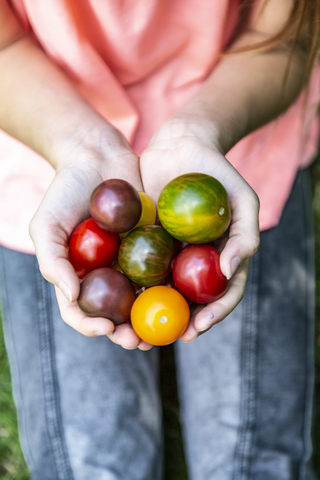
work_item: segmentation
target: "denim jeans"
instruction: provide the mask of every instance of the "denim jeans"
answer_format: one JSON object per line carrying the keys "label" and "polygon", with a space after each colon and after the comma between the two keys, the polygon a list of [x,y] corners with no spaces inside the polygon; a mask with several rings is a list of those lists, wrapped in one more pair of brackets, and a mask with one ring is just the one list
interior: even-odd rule
{"label": "denim jeans", "polygon": [[[251,261],[245,297],[229,317],[190,344],[175,343],[177,373],[185,451],[190,480],[304,480],[312,478],[307,470],[311,452],[310,432],[313,385],[314,272],[311,201],[308,172],[300,172],[278,227],[262,232],[260,249]],[[17,406],[22,447],[34,480],[160,480],[162,476],[162,441],[161,404],[158,381],[158,347],[146,352],[125,350],[109,341],[106,337],[86,338],[66,325],[60,318],[53,287],[41,277],[35,257],[0,247],[0,269],[5,336],[10,360],[15,401]]]}

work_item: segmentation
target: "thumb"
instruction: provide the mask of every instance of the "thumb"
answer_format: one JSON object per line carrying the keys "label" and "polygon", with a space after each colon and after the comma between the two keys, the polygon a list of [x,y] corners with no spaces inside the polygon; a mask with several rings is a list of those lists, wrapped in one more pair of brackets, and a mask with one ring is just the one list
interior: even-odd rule
{"label": "thumb", "polygon": [[229,229],[229,237],[220,255],[220,267],[224,275],[229,279],[231,278],[241,264],[252,256],[258,249],[260,240],[258,214],[259,210],[259,203],[257,199],[251,195],[250,197],[246,199],[245,195],[241,198],[241,202],[234,202],[237,206],[232,213],[232,222]]}
{"label": "thumb", "polygon": [[78,277],[68,259],[67,247],[68,239],[68,233],[58,224],[51,219],[44,218],[41,212],[37,212],[33,218],[30,224],[29,230],[31,238],[34,244],[40,270],[44,278],[58,287],[63,293],[67,299],[71,302],[78,298],[80,290],[80,282]]}

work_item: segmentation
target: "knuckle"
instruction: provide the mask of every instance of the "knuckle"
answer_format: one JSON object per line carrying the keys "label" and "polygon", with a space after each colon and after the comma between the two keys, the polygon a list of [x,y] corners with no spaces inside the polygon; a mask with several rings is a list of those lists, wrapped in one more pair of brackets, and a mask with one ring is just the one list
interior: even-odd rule
{"label": "knuckle", "polygon": [[249,240],[247,237],[245,245],[243,247],[242,256],[243,260],[246,260],[251,258],[257,251],[259,247],[260,243],[260,239],[259,235],[252,235]]}
{"label": "knuckle", "polygon": [[78,330],[79,332],[80,333],[85,336],[90,338],[92,337],[96,337],[99,335],[93,331],[92,332],[89,328],[89,330]]}
{"label": "knuckle", "polygon": [[245,294],[246,288],[246,282],[244,282],[240,291],[240,293],[238,301],[236,306],[241,302]]}
{"label": "knuckle", "polygon": [[258,196],[254,190],[248,185],[247,184],[248,187],[246,191],[245,196],[244,198],[246,203],[250,206],[251,210],[252,210],[258,213],[260,209],[260,200]]}
{"label": "knuckle", "polygon": [[252,254],[255,254],[257,251],[259,247],[260,243],[260,237],[259,233],[255,235],[254,235],[251,242],[251,248]]}
{"label": "knuckle", "polygon": [[67,325],[71,326],[67,316],[65,312],[65,311],[60,308],[60,315],[62,319]]}
{"label": "knuckle", "polygon": [[68,318],[68,316],[66,312],[66,309],[62,309],[60,305],[59,304],[60,311],[60,315],[62,319],[67,325],[71,326],[70,322]]}
{"label": "knuckle", "polygon": [[76,331],[83,335],[87,337],[90,337],[97,336],[94,331],[86,326],[84,321],[80,321],[78,324],[72,320],[71,316],[66,309],[65,311],[61,312],[61,317],[64,322]]}
{"label": "knuckle", "polygon": [[86,320],[88,320],[86,316],[82,317],[78,325],[77,326],[76,330],[83,335],[87,337],[96,337],[97,335],[97,329],[93,326]]}
{"label": "knuckle", "polygon": [[33,217],[29,225],[29,234],[32,240],[34,240],[36,233],[37,229],[38,231],[37,220],[34,218],[36,217]]}
{"label": "knuckle", "polygon": [[40,272],[45,279],[48,280],[50,279],[51,270],[48,264],[42,262],[38,260],[39,264],[39,268]]}
{"label": "knuckle", "polygon": [[94,337],[101,336],[101,334],[96,330],[98,329],[88,328],[90,327],[86,328],[79,333],[82,333],[84,336],[89,337]]}
{"label": "knuckle", "polygon": [[255,204],[258,211],[260,210],[260,200],[258,196],[254,190],[252,190],[252,194],[253,198],[252,200]]}

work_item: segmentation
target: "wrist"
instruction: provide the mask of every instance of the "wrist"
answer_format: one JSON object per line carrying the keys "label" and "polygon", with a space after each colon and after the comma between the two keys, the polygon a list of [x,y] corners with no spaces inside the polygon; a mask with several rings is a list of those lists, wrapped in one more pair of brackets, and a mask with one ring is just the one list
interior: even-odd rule
{"label": "wrist", "polygon": [[115,163],[119,157],[128,156],[128,161],[135,156],[130,146],[124,136],[115,128],[97,115],[94,113],[94,118],[87,119],[83,122],[79,122],[74,128],[62,129],[53,136],[45,156],[55,169],[57,171],[67,167],[89,166],[98,170],[102,175],[106,175],[107,166],[110,162]]}
{"label": "wrist", "polygon": [[161,126],[154,135],[151,140],[150,145],[161,141],[162,148],[167,144],[171,149],[174,143],[181,143],[182,139],[186,146],[189,143],[193,144],[195,143],[207,146],[220,153],[223,153],[223,145],[221,144],[219,126],[211,119],[199,112],[189,111],[178,111],[165,122]]}
{"label": "wrist", "polygon": [[[220,153],[225,156],[228,151],[242,138],[247,134],[246,127],[247,122],[244,110],[241,110],[241,119],[237,115],[231,108],[226,108],[223,102],[215,101],[211,92],[207,91],[207,87],[203,87],[198,94],[180,109],[175,116],[182,117],[186,119],[194,125],[195,131],[201,131],[206,140],[211,142],[215,149]],[[209,97],[210,101],[206,101]]]}

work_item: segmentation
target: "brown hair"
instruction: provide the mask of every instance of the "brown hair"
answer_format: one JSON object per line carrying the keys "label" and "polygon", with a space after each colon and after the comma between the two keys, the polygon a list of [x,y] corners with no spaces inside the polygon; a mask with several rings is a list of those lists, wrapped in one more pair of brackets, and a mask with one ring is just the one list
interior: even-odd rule
{"label": "brown hair", "polygon": [[[304,79],[306,83],[309,79],[312,68],[319,52],[320,28],[320,0],[293,0],[292,10],[288,19],[279,32],[271,37],[254,45],[247,47],[231,49],[231,53],[239,53],[251,50],[267,51],[282,45],[290,45],[291,49],[291,55],[298,48],[305,53],[305,72]],[[243,25],[247,22],[250,12],[255,0],[242,0],[241,4],[242,18],[244,20]],[[264,8],[269,0],[265,0]]]}

